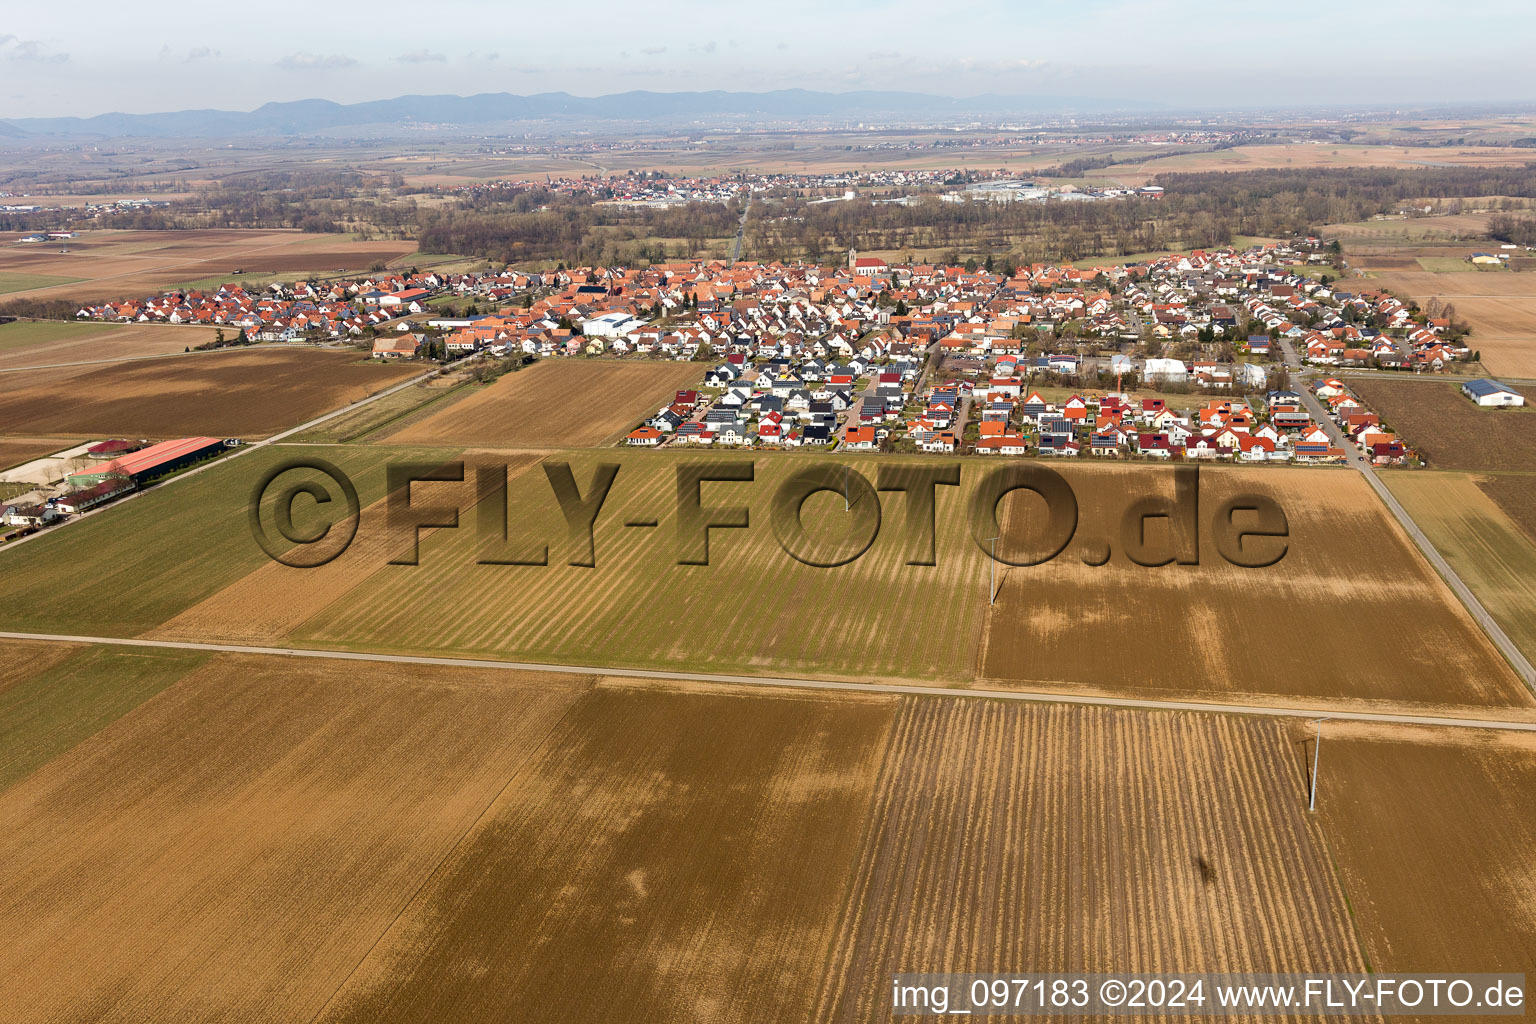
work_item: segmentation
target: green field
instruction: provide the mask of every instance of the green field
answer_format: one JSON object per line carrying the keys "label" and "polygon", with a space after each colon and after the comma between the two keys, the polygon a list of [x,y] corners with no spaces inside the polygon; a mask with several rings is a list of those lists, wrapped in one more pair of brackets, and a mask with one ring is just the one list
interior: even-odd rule
{"label": "green field", "polygon": [[[818,568],[801,564],[780,549],[770,519],[770,502],[783,479],[808,465],[844,464],[873,478],[876,467],[866,459],[758,457],[754,482],[704,483],[702,503],[749,506],[749,528],[711,530],[708,565],[678,565],[675,465],[700,453],[567,452],[578,486],[587,488],[597,462],[619,462],[622,467],[596,526],[595,569],[570,566],[564,524],[542,471],[533,469],[514,479],[508,499],[513,541],[549,544],[549,566],[480,565],[472,515],[461,516],[461,528],[425,538],[418,567],[383,566],[292,634],[302,644],[399,651],[431,651],[604,665],[660,665],[709,671],[784,671],[849,676],[965,680],[973,675],[986,587],[986,561],[962,525],[960,488],[938,488],[937,566],[905,565],[902,496],[885,494],[880,536],[863,556],[845,566]],[[827,527],[826,540],[840,544],[850,523],[841,497],[823,492],[805,503],[804,522]],[[655,518],[656,528],[626,528],[626,521]]]}
{"label": "green field", "polygon": [[76,283],[85,279],[59,276],[0,271],[0,294],[15,292]]}
{"label": "green field", "polygon": [[16,321],[11,323],[0,325],[0,351],[12,350],[50,342],[72,340],[102,333],[122,330],[122,324],[86,322],[46,321]]}

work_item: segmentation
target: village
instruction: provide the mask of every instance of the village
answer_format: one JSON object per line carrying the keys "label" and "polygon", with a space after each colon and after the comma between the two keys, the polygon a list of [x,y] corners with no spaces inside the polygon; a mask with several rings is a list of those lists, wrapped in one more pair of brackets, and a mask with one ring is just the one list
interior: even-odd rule
{"label": "village", "polygon": [[477,356],[516,363],[549,358],[699,361],[700,379],[622,438],[631,447],[717,446],[1010,456],[1225,460],[1253,463],[1343,463],[1350,447],[1379,466],[1412,464],[1415,453],[1333,373],[1342,369],[1428,373],[1456,370],[1473,356],[1450,317],[1427,315],[1397,297],[1330,278],[1327,249],[1316,237],[1176,255],[1126,265],[1005,267],[903,264],[850,252],[845,266],[682,260],[646,266],[468,273],[394,272],[335,282],[298,282],[249,291],[239,285],[82,307],[80,319],[217,325],[242,343],[310,342],[363,345],[376,359],[439,361]]}

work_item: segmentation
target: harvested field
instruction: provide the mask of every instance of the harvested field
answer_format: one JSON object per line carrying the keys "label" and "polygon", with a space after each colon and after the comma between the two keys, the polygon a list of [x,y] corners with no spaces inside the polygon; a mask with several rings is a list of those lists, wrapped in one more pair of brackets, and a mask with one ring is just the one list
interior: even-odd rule
{"label": "harvested field", "polygon": [[[1439,551],[1527,658],[1536,659],[1536,546],[1481,488],[1481,482],[1471,475],[1439,472],[1383,473],[1385,482]],[[1517,477],[1520,481],[1536,482],[1536,477]]]}
{"label": "harvested field", "polygon": [[1425,306],[1432,297],[1454,306],[1457,318],[1471,324],[1473,331],[1466,344],[1481,353],[1481,361],[1490,373],[1521,377],[1536,377],[1536,273],[1432,273],[1416,270],[1382,272],[1373,283]]}
{"label": "harvested field", "polygon": [[[1130,493],[1173,494],[1173,472],[1145,467],[1081,466],[1069,471],[1080,509],[1077,538],[1051,563],[1000,572],[1001,590],[988,622],[981,673],[989,682],[1031,686],[1059,684],[1152,697],[1182,695],[1221,700],[1243,692],[1261,697],[1410,702],[1433,706],[1531,706],[1532,696],[1357,474],[1321,469],[1208,469],[1200,475],[1199,565],[1134,565],[1121,550],[1119,524]],[[1268,495],[1283,509],[1289,525],[1288,551],[1280,562],[1268,568],[1244,568],[1227,563],[1216,551],[1209,517],[1225,497],[1244,493]],[[1019,501],[1006,521],[1004,536],[1037,536],[1039,512]],[[1096,538],[1110,543],[1114,555],[1099,568],[1083,564],[1083,546]],[[1148,534],[1160,542],[1168,531],[1155,520]]]}
{"label": "harvested field", "polygon": [[887,1019],[890,977],[894,972],[991,972],[1025,964],[1031,972],[1363,970],[1364,962],[1351,931],[1347,907],[1317,832],[1307,821],[1304,786],[1284,730],[1268,720],[908,698],[904,703],[881,772],[816,1012],[809,1019],[838,1022]]}
{"label": "harvested field", "polygon": [[78,362],[134,358],[174,354],[215,340],[215,329],[173,325],[139,325],[86,322],[19,321],[0,326],[0,370],[14,370]]}
{"label": "harvested field", "polygon": [[1399,380],[1361,377],[1347,380],[1352,390],[1434,468],[1488,471],[1511,470],[1536,470],[1536,388],[1525,386],[1515,388],[1527,395],[1528,405],[1518,409],[1487,409],[1476,406],[1462,395],[1457,384],[1436,380]]}
{"label": "harvested field", "polygon": [[191,435],[252,438],[266,436],[362,398],[420,372],[416,367],[361,362],[355,351],[285,349],[223,350],[180,357],[17,373],[5,377],[6,390],[0,396],[0,434],[53,433],[83,437],[120,436],[163,438]]}
{"label": "harvested field", "polygon": [[189,281],[241,280],[230,272],[239,269],[252,276],[280,274],[329,276],[341,272],[364,273],[375,263],[387,262],[415,250],[414,242],[390,240],[359,242],[340,236],[284,230],[209,229],[168,231],[86,231],[64,243],[45,245],[0,245],[0,274],[41,275],[71,279],[72,283],[37,281],[9,291],[5,298],[68,298],[79,302],[146,296]]}
{"label": "harvested field", "polygon": [[[702,504],[748,506],[749,528],[711,530],[708,565],[678,564],[676,466],[733,459],[725,454],[613,451],[561,453],[544,461],[569,461],[578,486],[587,494],[598,463],[621,465],[595,528],[595,568],[572,567],[566,525],[542,471],[518,476],[509,493],[510,557],[532,545],[548,544],[548,566],[476,564],[482,553],[471,514],[461,515],[461,527],[424,539],[417,566],[384,566],[348,596],[307,621],[290,639],[295,643],[408,652],[439,652],[621,667],[664,666],[705,671],[788,672],[861,678],[972,679],[986,586],[986,563],[963,527],[962,488],[937,487],[936,566],[907,566],[901,495],[883,495],[884,527],[867,553],[846,565],[823,569],[799,563],[781,548],[769,519],[772,496],[789,475],[810,464],[849,465],[853,473],[874,473],[867,459],[771,457],[755,459],[756,481],[704,483]],[[803,520],[837,543],[853,535],[841,496],[821,492],[806,503]],[[441,500],[470,501],[472,485],[440,485]],[[655,520],[656,528],[626,528],[632,520]],[[422,608],[453,609],[450,615],[422,615]]]}
{"label": "harvested field", "polygon": [[0,794],[0,856],[7,884],[0,891],[0,996],[10,1021],[108,1021],[311,1020],[554,727],[589,682],[578,677],[372,665],[364,672],[346,663],[296,663],[287,659],[218,655],[137,710]]}
{"label": "harvested field", "polygon": [[676,390],[698,386],[706,367],[699,363],[600,359],[552,359],[504,376],[430,416],[386,437],[393,442],[419,444],[454,444],[487,447],[593,447],[612,442],[673,400]]}
{"label": "harvested field", "polygon": [[1317,813],[1351,899],[1373,970],[1380,972],[1446,971],[1529,972],[1536,961],[1536,869],[1529,852],[1536,847],[1536,745],[1529,736],[1385,729],[1339,722],[1324,725]]}
{"label": "harvested field", "polygon": [[855,854],[895,701],[634,689],[609,682],[580,702],[411,904],[319,1019],[323,1021],[501,1021],[541,1019],[609,1022],[811,1020],[815,988]]}

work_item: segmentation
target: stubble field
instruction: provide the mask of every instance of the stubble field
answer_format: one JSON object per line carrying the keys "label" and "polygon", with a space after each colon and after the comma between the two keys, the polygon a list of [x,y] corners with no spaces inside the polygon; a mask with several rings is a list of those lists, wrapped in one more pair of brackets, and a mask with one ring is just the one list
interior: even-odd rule
{"label": "stubble field", "polygon": [[146,296],[188,282],[218,278],[238,282],[234,269],[254,275],[277,273],[332,275],[340,272],[365,273],[373,264],[392,260],[415,251],[413,242],[389,240],[357,242],[338,235],[311,234],[290,230],[207,229],[178,231],[88,231],[63,242],[17,244],[17,235],[0,236],[0,272],[71,279],[68,283],[39,283],[7,292],[6,298],[68,298],[81,302]]}
{"label": "stubble field", "polygon": [[[1209,518],[1202,518],[1198,565],[1138,566],[1120,551],[1119,514],[1133,488],[1172,491],[1172,476],[1129,467],[1079,467],[1072,477],[1084,524],[1116,550],[1107,565],[1084,565],[1079,547],[1096,535],[1084,527],[1062,556],[1043,566],[1008,570],[988,624],[981,674],[990,681],[1031,685],[1054,682],[1099,690],[1161,696],[1190,693],[1211,700],[1248,692],[1270,700],[1303,696],[1351,701],[1402,701],[1444,706],[1532,706],[1530,694],[1357,474],[1323,469],[1236,469],[1206,470],[1200,475],[1201,516],[1209,517],[1223,498],[1247,492],[1270,495],[1287,515],[1290,537],[1284,559],[1267,569],[1230,565],[1216,551]],[[1011,532],[1024,530],[1032,506],[1019,505]]]}
{"label": "stubble field", "polygon": [[122,436],[161,438],[189,435],[256,438],[266,436],[362,398],[420,372],[416,367],[361,362],[358,352],[299,349],[256,349],[248,351],[228,350],[171,358],[27,371],[4,375],[5,391],[0,396],[0,434],[50,434],[85,437]]}
{"label": "stubble field", "polygon": [[450,444],[502,448],[556,447],[567,448],[596,447],[616,440],[647,416],[670,404],[677,390],[697,387],[703,378],[704,364],[690,362],[581,359],[549,359],[506,375],[422,419],[381,435],[379,439],[408,444]]}
{"label": "stubble field", "polygon": [[1518,470],[1536,472],[1536,388],[1525,386],[1515,388],[1528,396],[1524,408],[1496,409],[1477,407],[1461,393],[1458,385],[1450,382],[1356,377],[1348,381],[1359,397],[1434,468],[1485,471]]}

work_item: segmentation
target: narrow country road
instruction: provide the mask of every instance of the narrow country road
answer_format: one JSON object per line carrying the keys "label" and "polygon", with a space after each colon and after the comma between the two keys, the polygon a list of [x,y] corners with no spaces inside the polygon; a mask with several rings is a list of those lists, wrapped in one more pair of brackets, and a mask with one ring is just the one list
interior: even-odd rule
{"label": "narrow country road", "polygon": [[1332,444],[1344,450],[1351,466],[1363,474],[1369,484],[1423,554],[1456,594],[1470,614],[1527,685],[1536,690],[1536,668],[1513,642],[1440,553],[1380,478],[1372,464],[1346,436],[1308,386],[1305,377],[1312,371],[1305,367],[1288,339],[1281,339],[1281,346],[1296,389],[1312,417],[1320,423],[1329,434]]}
{"label": "narrow country road", "polygon": [[1370,723],[1536,733],[1536,715],[1528,720],[1424,715],[1403,711],[1357,711],[1312,707],[1276,706],[1098,696],[1037,691],[947,687],[921,684],[875,683],[804,678],[680,672],[656,670],[443,657],[382,654],[331,650],[16,632],[0,632],[0,639],[202,651],[228,653],[482,669],[547,672],[615,678],[884,694],[901,696],[916,695],[1162,711],[1200,712],[1305,719],[1319,718]]}

